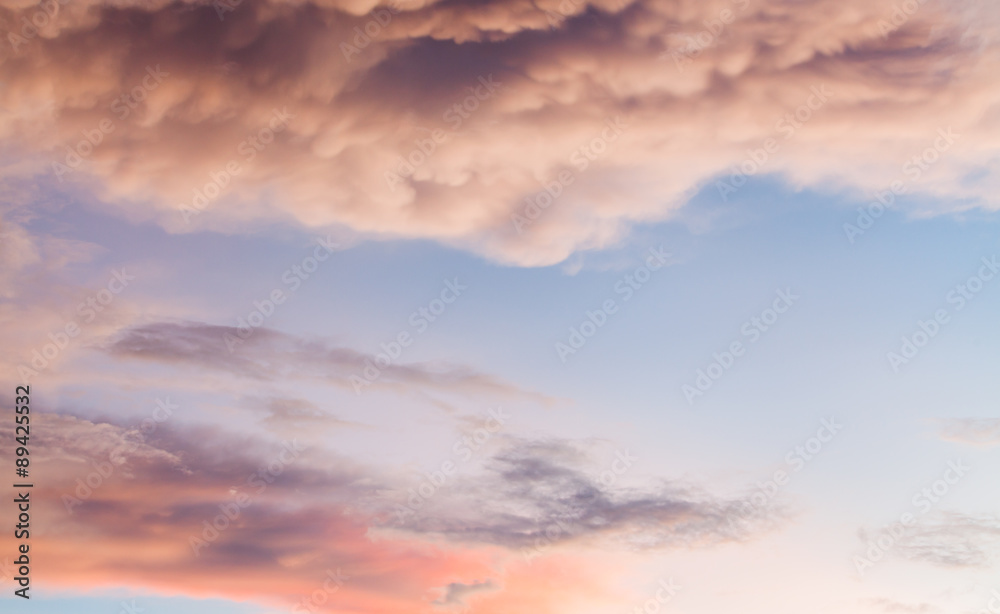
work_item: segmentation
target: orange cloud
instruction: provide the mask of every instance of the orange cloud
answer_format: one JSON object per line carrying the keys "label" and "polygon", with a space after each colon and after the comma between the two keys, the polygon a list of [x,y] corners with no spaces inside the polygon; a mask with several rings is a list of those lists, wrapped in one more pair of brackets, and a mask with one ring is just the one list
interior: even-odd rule
{"label": "orange cloud", "polygon": [[[271,446],[211,429],[179,429],[152,414],[158,424],[133,430],[65,415],[42,413],[32,412],[31,558],[39,585],[82,591],[123,586],[160,593],[254,601],[289,608],[306,601],[318,611],[384,612],[401,610],[424,612],[470,607],[484,613],[526,609],[552,613],[621,600],[620,580],[633,553],[626,547],[602,553],[598,537],[642,525],[650,544],[659,533],[670,534],[669,543],[703,541],[707,523],[724,524],[725,508],[651,496],[630,500],[625,492],[612,497],[583,483],[583,475],[556,463],[568,450],[544,446],[554,458],[533,460],[537,468],[505,469],[510,486],[490,498],[480,495],[480,520],[462,515],[463,531],[453,534],[411,523],[397,530],[386,530],[391,504],[384,493],[396,490],[392,477],[294,441]],[[574,511],[582,517],[566,519],[568,532],[552,532],[536,522],[534,528],[502,503],[520,508],[539,507],[551,517]],[[468,490],[468,482],[456,481],[450,490]],[[567,508],[552,507],[553,491]],[[455,513],[439,507],[421,514]],[[11,533],[0,542],[14,548]]]}
{"label": "orange cloud", "polygon": [[[33,441],[34,481],[30,551],[37,583],[82,591],[103,587],[127,586],[162,593],[256,601],[298,611],[379,612],[406,610],[431,613],[443,586],[486,578],[504,582],[503,560],[510,558],[494,547],[460,548],[418,539],[374,539],[367,533],[370,520],[351,500],[366,489],[347,467],[326,471],[293,461],[265,488],[267,477],[253,456],[229,450],[199,450],[197,445],[173,439],[170,454],[147,442],[117,456],[109,452],[129,440],[123,429],[60,416],[33,414],[39,435]],[[252,472],[261,477],[253,483],[242,480]],[[225,449],[233,444],[214,438]],[[1,541],[11,547],[10,534]]]}

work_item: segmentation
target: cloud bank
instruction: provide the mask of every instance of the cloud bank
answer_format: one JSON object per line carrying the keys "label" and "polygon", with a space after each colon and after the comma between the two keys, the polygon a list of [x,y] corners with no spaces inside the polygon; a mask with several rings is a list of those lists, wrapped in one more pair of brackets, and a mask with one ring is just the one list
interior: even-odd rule
{"label": "cloud bank", "polygon": [[276,223],[309,228],[343,226],[370,237],[426,238],[479,253],[502,262],[529,266],[556,263],[577,251],[615,245],[634,224],[669,219],[696,191],[707,188],[712,198],[733,198],[717,181],[736,188],[742,173],[779,173],[791,186],[845,191],[870,201],[896,183],[905,197],[893,196],[894,206],[919,215],[997,207],[1000,88],[997,84],[1000,14],[991,3],[877,0],[591,1],[402,2],[394,7],[356,0],[201,2],[68,0],[50,17],[20,0],[4,0],[0,19],[11,37],[1,46],[0,135],[16,155],[29,157],[21,172],[77,183],[129,220],[152,220],[172,231],[246,232]]}
{"label": "cloud bank", "polygon": [[[32,551],[45,566],[47,583],[86,590],[123,584],[153,592],[252,600],[288,608],[324,587],[330,594],[317,611],[381,612],[402,609],[424,613],[477,600],[477,611],[488,613],[528,607],[555,613],[565,606],[563,591],[587,599],[606,592],[610,579],[585,553],[542,549],[526,561],[517,550],[531,537],[522,518],[509,513],[515,507],[550,513],[573,511],[572,530],[551,543],[568,546],[603,542],[604,560],[615,548],[610,536],[641,532],[666,538],[648,546],[673,547],[714,532],[718,540],[731,539],[719,517],[731,511],[724,502],[686,497],[678,490],[642,497],[617,486],[589,487],[581,469],[588,462],[568,442],[523,442],[506,448],[491,459],[501,474],[485,480],[482,488],[504,485],[471,511],[461,503],[485,490],[469,491],[474,480],[457,481],[453,492],[443,493],[445,515],[460,513],[462,527],[445,519],[408,524],[403,531],[385,532],[382,519],[391,511],[391,499],[383,493],[398,489],[406,480],[389,470],[369,468],[328,450],[295,442],[269,443],[213,428],[181,427],[165,419],[140,434],[116,424],[36,411],[31,413],[39,434],[31,442],[37,480],[32,520],[45,529],[33,536]],[[334,592],[323,570],[345,577]],[[451,529],[450,539],[441,540],[442,526]],[[87,558],[70,555],[87,550]]]}

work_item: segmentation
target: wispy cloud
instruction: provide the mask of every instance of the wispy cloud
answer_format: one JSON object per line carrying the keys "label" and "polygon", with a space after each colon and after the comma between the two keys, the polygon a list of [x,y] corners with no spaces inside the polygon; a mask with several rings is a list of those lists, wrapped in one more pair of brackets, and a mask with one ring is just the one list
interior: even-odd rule
{"label": "wispy cloud", "polygon": [[984,447],[990,447],[1000,444],[1000,418],[954,418],[938,420],[938,434],[942,440],[960,444]]}
{"label": "wispy cloud", "polygon": [[882,610],[891,614],[929,614],[941,611],[940,608],[929,603],[909,604],[885,598],[866,599],[864,602],[877,606]]}
{"label": "wispy cloud", "polygon": [[466,604],[465,600],[468,596],[487,591],[495,590],[499,587],[491,580],[484,580],[486,581],[474,582],[468,584],[460,583],[452,583],[444,587],[442,597],[435,601],[434,604],[445,606],[453,606],[457,605],[462,606]]}
{"label": "wispy cloud", "polygon": [[684,547],[742,540],[766,530],[773,519],[758,517],[746,523],[738,501],[716,498],[682,483],[665,482],[645,489],[627,488],[601,482],[601,466],[580,446],[568,441],[531,441],[514,439],[487,460],[485,473],[450,483],[441,495],[435,495],[425,510],[406,522],[404,531],[442,535],[456,541],[498,544],[511,548],[535,547],[540,539],[547,544],[600,541],[629,549]]}
{"label": "wispy cloud", "polygon": [[1000,517],[985,515],[971,515],[954,512],[943,512],[918,523],[909,529],[899,543],[899,554],[909,559],[946,567],[984,567],[990,564],[1000,552]]}
{"label": "wispy cloud", "polygon": [[[259,328],[231,352],[227,346],[226,337],[239,338],[237,328],[193,322],[159,322],[132,327],[122,331],[106,344],[106,351],[111,355],[155,361],[182,367],[227,372],[238,377],[262,381],[273,381],[305,378],[319,380],[347,388],[351,387],[350,378],[364,368],[365,362],[376,360],[374,356],[322,339],[307,339],[270,329]],[[523,398],[551,405],[554,399],[518,387],[465,366],[419,363],[391,364],[383,368],[378,384],[399,392],[418,390],[445,391],[468,395],[487,394],[502,398]]]}
{"label": "wispy cloud", "polygon": [[[528,572],[516,549],[542,533],[535,523],[561,518],[571,529],[555,543],[584,542],[597,538],[622,538],[628,547],[676,547],[746,537],[728,533],[723,524],[731,504],[677,489],[662,489],[647,494],[596,486],[586,475],[588,458],[569,442],[522,442],[507,447],[488,461],[492,468],[486,479],[457,481],[451,504],[473,496],[478,500],[461,519],[431,520],[392,534],[379,530],[385,493],[401,485],[400,478],[322,449],[307,449],[297,461],[269,474],[281,447],[212,428],[180,428],[166,421],[127,457],[127,471],[109,458],[128,436],[126,427],[63,415],[31,414],[40,434],[34,441],[33,458],[51,468],[50,479],[35,488],[40,500],[80,499],[70,513],[60,508],[45,513],[50,533],[39,536],[38,547],[54,554],[46,574],[59,585],[88,587],[125,583],[157,589],[282,604],[312,590],[310,570],[341,568],[350,579],[336,594],[339,608],[364,612],[403,608],[422,602],[434,607],[460,605],[471,597],[533,603],[547,612],[549,595],[539,594],[534,601],[504,593],[504,586],[569,581],[565,559],[552,569],[542,557]],[[243,493],[253,500],[196,558],[187,542]],[[90,474],[113,462],[117,469],[97,482]],[[433,534],[443,534],[454,540],[453,546],[441,543]],[[91,551],[86,561],[69,553]],[[79,491],[89,478],[89,492]]]}

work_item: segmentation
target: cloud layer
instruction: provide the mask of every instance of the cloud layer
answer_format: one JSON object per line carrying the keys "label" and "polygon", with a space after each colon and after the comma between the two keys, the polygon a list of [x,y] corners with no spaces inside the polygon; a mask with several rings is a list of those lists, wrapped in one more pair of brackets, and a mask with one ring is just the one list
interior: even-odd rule
{"label": "cloud layer", "polygon": [[[0,14],[8,31],[21,36],[0,49],[5,76],[0,134],[21,155],[33,155],[35,173],[84,182],[111,208],[133,220],[154,220],[177,233],[201,228],[237,233],[277,222],[307,227],[346,226],[369,236],[430,238],[522,266],[556,263],[575,251],[614,244],[636,223],[667,219],[699,189],[711,189],[741,166],[755,174],[780,173],[793,185],[852,191],[868,199],[897,180],[911,197],[902,206],[919,214],[997,206],[998,60],[1000,13],[990,3],[874,0],[599,1],[405,2],[394,8],[356,1],[202,3],[69,0],[33,37],[25,27],[41,8],[7,0]],[[182,216],[181,205],[203,207],[200,213]]]}
{"label": "cloud layer", "polygon": [[443,535],[460,542],[489,543],[519,549],[531,558],[558,544],[577,541],[594,541],[641,549],[703,545],[743,539],[764,529],[765,520],[760,512],[750,514],[736,501],[721,500],[680,484],[668,483],[652,488],[625,487],[618,477],[627,473],[637,460],[627,451],[617,450],[609,466],[595,469],[593,459],[578,447],[562,441],[545,442],[520,440],[504,448],[487,462],[487,474],[451,481],[441,495],[433,494],[417,512],[407,510],[402,516],[404,530]]}
{"label": "cloud layer", "polygon": [[1000,419],[994,418],[956,418],[939,421],[938,429],[939,435],[943,440],[966,445],[985,447],[990,447],[1000,444]]}
{"label": "cloud layer", "polygon": [[[606,589],[607,580],[593,582],[587,555],[576,550],[571,556],[544,546],[526,560],[517,550],[535,537],[513,508],[562,516],[572,529],[546,541],[551,545],[570,546],[599,541],[614,552],[615,537],[660,536],[643,546],[672,547],[714,534],[716,541],[734,538],[722,521],[736,510],[722,501],[686,496],[678,488],[642,497],[616,486],[593,487],[581,472],[589,460],[568,442],[522,443],[507,447],[491,460],[502,473],[483,480],[458,480],[440,495],[442,518],[407,523],[402,531],[383,530],[393,501],[383,493],[399,490],[406,480],[388,471],[362,466],[339,455],[295,441],[272,444],[210,428],[180,427],[163,418],[152,428],[135,429],[63,415],[32,412],[39,435],[31,441],[37,485],[32,495],[39,503],[31,519],[44,529],[33,535],[32,550],[46,570],[46,581],[64,587],[133,586],[156,592],[247,599],[289,607],[323,587],[330,591],[323,569],[347,577],[321,604],[319,611],[430,611],[439,606],[461,606],[474,599],[487,601],[476,611],[495,612],[516,603],[550,612],[562,589],[596,596]],[[464,505],[470,496],[480,498],[475,510]],[[504,486],[483,499],[486,486]],[[88,551],[86,559],[71,554]]]}
{"label": "cloud layer", "polygon": [[[371,386],[384,386],[395,390],[426,389],[469,394],[489,394],[504,397],[528,398],[550,403],[552,398],[520,389],[510,384],[463,366],[431,364],[377,364],[379,376],[366,386],[356,387],[352,379],[363,375],[366,365],[375,365],[376,356],[333,344],[327,340],[302,338],[266,328],[245,329],[192,322],[157,322],[122,329],[106,346],[105,351],[114,356],[154,361],[190,369],[220,371],[251,380],[278,381],[298,378],[319,380],[346,388],[363,390]],[[290,407],[272,407],[273,413],[289,412]]]}
{"label": "cloud layer", "polygon": [[952,512],[940,514],[928,521],[922,522],[911,529],[900,543],[900,554],[907,558],[946,567],[986,567],[994,560],[1000,546],[1000,518],[988,515],[973,515]]}

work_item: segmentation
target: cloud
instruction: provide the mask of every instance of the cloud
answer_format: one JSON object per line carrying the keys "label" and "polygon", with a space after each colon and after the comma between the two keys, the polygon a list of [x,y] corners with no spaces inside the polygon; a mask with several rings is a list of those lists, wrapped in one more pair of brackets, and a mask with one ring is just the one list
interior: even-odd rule
{"label": "cloud", "polygon": [[[33,519],[48,528],[32,542],[32,551],[51,561],[46,576],[58,586],[90,590],[97,586],[135,586],[157,593],[228,597],[288,608],[323,587],[326,570],[341,569],[349,579],[324,607],[331,611],[375,612],[398,609],[420,602],[436,588],[454,580],[488,573],[482,555],[401,541],[372,541],[367,535],[367,518],[354,504],[380,488],[380,477],[340,456],[310,447],[285,463],[282,447],[228,434],[217,429],[181,429],[167,421],[145,436],[140,451],[125,454],[121,465],[112,453],[127,435],[127,427],[32,411],[39,434],[32,439],[34,464],[46,479],[37,481],[33,498],[52,503],[33,508]],[[86,564],[72,552],[91,551]],[[247,503],[232,510],[241,495],[249,498]],[[228,507],[231,518],[227,523],[218,520]],[[214,523],[221,528],[214,533],[208,529]],[[11,535],[0,540],[10,546]]]}
{"label": "cloud", "polygon": [[[46,576],[52,585],[65,589],[89,590],[126,585],[147,593],[226,598],[291,609],[324,588],[328,591],[318,611],[386,612],[404,610],[429,614],[441,606],[459,606],[474,595],[478,612],[530,611],[557,614],[572,600],[606,599],[611,592],[609,574],[582,552],[571,555],[554,552],[528,564],[508,548],[495,545],[498,529],[509,523],[491,499],[479,504],[480,524],[494,529],[464,543],[443,543],[427,534],[389,535],[379,532],[378,517],[370,513],[383,498],[380,494],[398,485],[398,479],[319,447],[301,449],[295,441],[280,446],[213,428],[186,428],[167,420],[142,436],[135,451],[115,455],[122,444],[136,439],[125,426],[33,410],[32,458],[39,475],[32,498],[45,503],[33,508],[33,520],[47,530],[32,538],[32,552],[47,561]],[[573,477],[547,466],[533,469],[517,462],[509,470],[525,476],[534,489],[565,493],[560,481]],[[612,511],[601,497],[576,499],[573,509],[595,506],[605,515]],[[337,569],[346,579],[333,593],[326,574]],[[574,453],[565,446],[546,445],[550,457]],[[594,517],[584,513],[576,526],[582,529]],[[12,533],[0,537],[3,547],[13,544]],[[13,426],[0,426],[0,435],[9,436]],[[514,479],[513,490],[524,489],[523,480]],[[13,452],[0,452],[6,463]],[[90,552],[84,559],[72,553]]]}
{"label": "cloud", "polygon": [[908,614],[927,614],[940,611],[940,608],[929,603],[909,604],[885,598],[866,599],[865,601],[882,609],[883,611],[895,614],[899,613]]}
{"label": "cloud", "polygon": [[479,582],[473,582],[469,584],[457,583],[451,583],[442,589],[444,593],[441,598],[434,602],[436,605],[449,606],[459,605],[464,607],[466,597],[479,593],[495,590],[499,587],[491,580],[486,580]]}
{"label": "cloud", "polygon": [[891,552],[898,557],[945,567],[986,567],[991,565],[1000,550],[1000,518],[987,514],[976,515],[957,512],[935,512],[920,519],[907,527],[901,535],[890,534],[886,528],[872,532],[862,529],[859,534],[862,541],[868,541],[875,537],[891,539],[893,543]]}
{"label": "cloud", "polygon": [[[48,234],[33,234],[26,227],[43,212],[55,212],[65,205],[66,195],[43,190],[32,182],[24,180],[17,163],[9,165],[0,165],[0,252],[0,297],[9,300],[25,297],[37,301],[48,295],[55,294],[51,287],[58,275],[67,265],[88,262],[104,250],[96,244],[58,237]],[[48,283],[37,283],[42,280]]]}
{"label": "cloud", "polygon": [[[1000,123],[996,116],[1000,18],[986,3],[922,3],[913,15],[898,13],[897,0],[724,1],[503,0],[499,2],[405,2],[394,12],[369,0],[244,1],[219,15],[218,3],[72,0],[35,35],[0,50],[6,81],[0,92],[0,136],[43,182],[79,181],[110,209],[133,221],[154,221],[171,231],[249,232],[279,223],[312,229],[345,226],[366,237],[432,239],[508,263],[531,266],[560,262],[575,252],[619,243],[635,224],[669,219],[701,188],[712,191],[741,164],[757,174],[775,173],[795,188],[812,187],[869,199],[898,179],[909,196],[895,205],[918,215],[997,207]],[[0,16],[14,33],[38,8],[7,0]],[[203,212],[185,221],[179,210],[200,192],[212,198]],[[528,211],[526,200],[544,205],[520,234],[511,219]],[[766,141],[773,138],[779,147],[754,169]],[[939,130],[958,135],[941,150]],[[276,109],[289,117],[268,131]],[[916,155],[925,158],[906,173],[903,166]],[[617,120],[627,125],[619,134],[606,127]],[[480,79],[502,84],[489,92]],[[831,93],[819,104],[814,91]],[[690,40],[704,43],[693,53]]]}
{"label": "cloud", "polygon": [[1000,418],[955,418],[938,420],[938,433],[942,440],[960,444],[985,447],[990,447],[1000,444]]}
{"label": "cloud", "polygon": [[281,432],[289,435],[306,430],[315,432],[319,428],[364,427],[360,423],[340,419],[316,404],[305,399],[272,397],[264,398],[249,397],[240,404],[265,412],[265,416],[262,420],[270,432]]}
{"label": "cloud", "polygon": [[1000,549],[1000,518],[988,515],[975,516],[953,512],[939,513],[932,520],[924,520],[909,528],[896,547],[899,554],[909,559],[946,567],[985,567],[992,563]]}
{"label": "cloud", "polygon": [[573,442],[510,439],[507,444],[487,460],[485,474],[453,479],[410,514],[404,514],[402,531],[440,535],[459,542],[490,543],[513,549],[536,549],[539,553],[554,544],[600,541],[629,549],[649,549],[700,546],[745,539],[766,529],[774,520],[755,513],[748,516],[740,502],[718,499],[676,482],[643,489],[625,486],[617,481],[636,460],[627,452],[617,451],[608,468],[596,464],[590,454]]}
{"label": "cloud", "polygon": [[[361,374],[367,362],[375,363],[375,356],[332,344],[324,340],[309,340],[266,328],[256,328],[248,338],[242,339],[237,328],[192,322],[157,322],[132,327],[124,330],[106,344],[105,351],[114,356],[143,359],[184,367],[227,372],[238,377],[263,381],[282,381],[299,378],[314,378],[352,389],[351,377]],[[403,391],[418,388],[467,394],[485,394],[533,399],[548,404],[553,401],[549,397],[522,390],[512,385],[463,366],[409,363],[384,366],[372,387],[384,386],[390,390]],[[290,407],[276,407],[279,412],[292,411]],[[294,409],[302,414],[303,406]]]}

